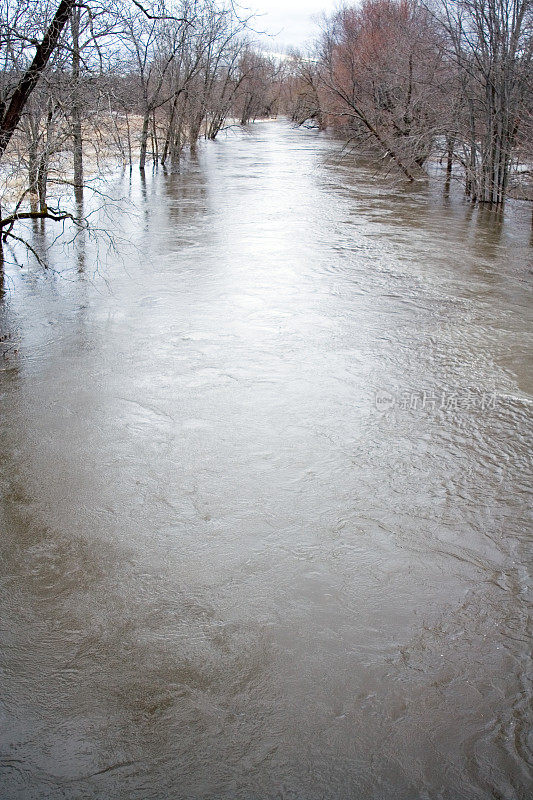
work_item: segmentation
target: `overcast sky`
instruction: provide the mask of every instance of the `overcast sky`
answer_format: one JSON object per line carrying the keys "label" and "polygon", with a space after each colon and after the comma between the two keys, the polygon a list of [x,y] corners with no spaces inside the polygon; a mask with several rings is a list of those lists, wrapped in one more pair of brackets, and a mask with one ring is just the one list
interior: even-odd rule
{"label": "overcast sky", "polygon": [[316,35],[316,25],[313,21],[313,17],[319,15],[324,11],[331,13],[339,4],[338,0],[240,0],[239,5],[258,12],[261,16],[257,18],[254,24],[254,28],[276,35],[275,39],[266,45],[272,50],[282,50],[289,46],[302,47],[308,41],[312,41]]}

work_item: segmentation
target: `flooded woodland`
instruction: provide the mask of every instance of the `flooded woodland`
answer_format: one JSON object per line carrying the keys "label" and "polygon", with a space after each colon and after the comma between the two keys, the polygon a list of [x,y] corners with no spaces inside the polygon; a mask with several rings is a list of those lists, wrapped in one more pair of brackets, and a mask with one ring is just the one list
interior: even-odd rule
{"label": "flooded woodland", "polygon": [[533,6],[530,0],[357,0],[343,7],[324,0],[324,16],[313,16],[317,0],[258,0],[258,9],[218,0],[0,0],[0,800],[528,800],[532,795],[531,499],[533,419],[533,167]]}

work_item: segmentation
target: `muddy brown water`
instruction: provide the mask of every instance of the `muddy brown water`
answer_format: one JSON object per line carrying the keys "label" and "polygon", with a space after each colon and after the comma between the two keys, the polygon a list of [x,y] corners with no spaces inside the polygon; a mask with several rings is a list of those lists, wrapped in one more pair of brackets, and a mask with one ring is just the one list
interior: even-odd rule
{"label": "muddy brown water", "polygon": [[[179,174],[121,178],[115,192],[126,199],[116,254],[103,242],[80,236],[71,248],[51,247],[48,273],[31,263],[8,267],[8,288],[0,306],[4,359],[0,359],[1,735],[1,799],[204,800],[414,800],[526,799],[529,789],[528,713],[531,667],[527,620],[532,415],[529,208],[510,203],[503,221],[472,209],[457,193],[445,200],[439,186],[391,187],[390,180],[342,156],[338,142],[278,120],[209,144]],[[109,211],[101,225],[114,235],[117,216]],[[56,233],[34,233],[36,247]]]}

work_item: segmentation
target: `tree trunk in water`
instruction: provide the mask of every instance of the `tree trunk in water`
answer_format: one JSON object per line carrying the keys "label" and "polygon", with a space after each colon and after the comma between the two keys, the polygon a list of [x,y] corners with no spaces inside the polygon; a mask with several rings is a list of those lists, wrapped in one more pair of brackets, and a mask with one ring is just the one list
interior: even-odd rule
{"label": "tree trunk in water", "polygon": [[38,181],[38,162],[37,139],[33,137],[29,147],[28,156],[29,190],[30,194],[30,205],[32,211],[37,211]]}
{"label": "tree trunk in water", "polygon": [[41,213],[45,213],[47,210],[47,205],[46,201],[47,197],[48,161],[48,157],[45,152],[41,158],[39,163],[37,183],[39,202],[39,208]]}
{"label": "tree trunk in water", "polygon": [[155,110],[152,114],[152,130],[153,146],[152,151],[154,164],[157,164],[159,160],[159,148],[157,130],[155,112]]}
{"label": "tree trunk in water", "polygon": [[160,165],[164,166],[169,153],[170,148],[170,144],[172,140],[173,136],[173,119],[171,119],[168,126],[162,153]]}
{"label": "tree trunk in water", "polygon": [[164,165],[171,149],[171,145],[175,138],[175,124],[178,101],[180,96],[180,92],[176,92],[171,108],[171,112],[161,160],[161,165]]}
{"label": "tree trunk in water", "polygon": [[77,6],[72,12],[71,21],[72,45],[72,92],[73,96],[71,112],[73,147],[74,193],[77,204],[81,204],[83,200],[83,146],[80,101],[80,54],[79,43],[80,11]]}
{"label": "tree trunk in water", "polygon": [[453,156],[455,143],[455,139],[453,136],[447,138],[447,153],[446,176],[444,189],[445,195],[449,194],[451,180],[453,168]]}
{"label": "tree trunk in water", "polygon": [[172,144],[171,155],[171,164],[175,167],[178,163],[180,158],[181,148],[181,124],[180,124],[177,131]]}
{"label": "tree trunk in water", "polygon": [[130,174],[131,174],[133,167],[132,149],[131,134],[129,119],[128,113],[126,113],[126,119],[127,137],[128,155]]}
{"label": "tree trunk in water", "polygon": [[470,153],[469,164],[466,173],[466,183],[465,187],[466,193],[474,203],[477,199],[476,172],[476,166],[477,156],[475,130],[475,117],[473,101],[470,98],[469,102],[470,124]]}
{"label": "tree trunk in water", "polygon": [[141,136],[141,142],[139,164],[139,168],[141,171],[145,170],[146,159],[147,153],[147,147],[149,128],[150,118],[150,114],[149,110],[146,110],[144,115]]}
{"label": "tree trunk in water", "polygon": [[190,147],[191,153],[195,154],[197,151],[198,141],[203,120],[203,115],[195,118],[191,126],[190,131]]}

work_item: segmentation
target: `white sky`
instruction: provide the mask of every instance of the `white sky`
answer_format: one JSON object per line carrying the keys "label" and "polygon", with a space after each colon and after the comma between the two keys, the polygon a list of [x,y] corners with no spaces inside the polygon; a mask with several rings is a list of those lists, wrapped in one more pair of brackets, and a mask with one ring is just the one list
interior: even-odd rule
{"label": "white sky", "polygon": [[317,25],[312,19],[325,11],[330,14],[341,3],[337,0],[237,0],[241,9],[248,8],[261,14],[252,25],[258,31],[265,31],[269,34],[276,35],[274,39],[266,40],[265,45],[272,50],[283,50],[290,45],[300,48],[308,42],[312,42],[316,37]]}

